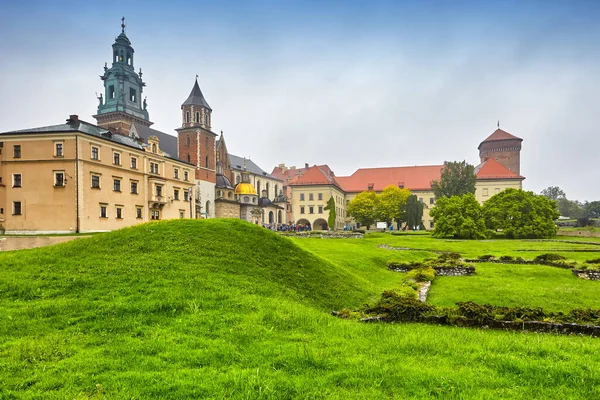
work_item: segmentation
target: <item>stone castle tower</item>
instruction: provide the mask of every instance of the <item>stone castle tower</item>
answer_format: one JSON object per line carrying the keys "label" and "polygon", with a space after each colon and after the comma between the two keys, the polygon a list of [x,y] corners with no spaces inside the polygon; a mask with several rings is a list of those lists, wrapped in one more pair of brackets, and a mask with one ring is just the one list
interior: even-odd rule
{"label": "stone castle tower", "polygon": [[215,146],[215,139],[217,135],[211,130],[211,118],[212,110],[205,99],[199,87],[196,75],[196,80],[192,90],[188,98],[181,106],[182,114],[182,127],[175,129],[178,133],[178,142],[179,158],[196,165],[196,179],[215,183],[216,179]]}
{"label": "stone castle tower", "polygon": [[520,155],[522,139],[515,136],[498,128],[490,136],[480,143],[478,148],[480,157],[480,162],[483,162],[490,158],[494,158],[501,164],[520,177]]}
{"label": "stone castle tower", "polygon": [[99,103],[96,115],[92,116],[97,120],[98,125],[119,134],[128,135],[131,127],[134,122],[147,127],[151,125],[147,109],[146,100],[142,100],[142,94],[145,84],[142,80],[142,70],[136,73],[134,67],[134,50],[125,32],[124,17],[121,25],[122,31],[113,44],[112,64],[110,69],[105,62],[104,73],[100,77],[104,84],[104,93],[98,96]]}

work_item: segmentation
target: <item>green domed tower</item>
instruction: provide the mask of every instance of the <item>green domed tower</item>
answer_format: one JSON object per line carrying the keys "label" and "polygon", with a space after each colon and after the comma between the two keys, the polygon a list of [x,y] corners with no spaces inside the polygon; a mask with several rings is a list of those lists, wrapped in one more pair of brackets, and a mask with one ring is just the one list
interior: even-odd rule
{"label": "green domed tower", "polygon": [[145,84],[142,80],[142,71],[136,72],[134,68],[134,50],[125,32],[124,18],[122,18],[122,31],[112,46],[112,64],[109,69],[105,62],[104,73],[100,77],[104,84],[104,93],[98,96],[99,103],[97,113],[94,117],[100,126],[121,134],[128,135],[133,122],[146,126],[152,125],[149,119],[146,102],[142,97],[143,88]]}

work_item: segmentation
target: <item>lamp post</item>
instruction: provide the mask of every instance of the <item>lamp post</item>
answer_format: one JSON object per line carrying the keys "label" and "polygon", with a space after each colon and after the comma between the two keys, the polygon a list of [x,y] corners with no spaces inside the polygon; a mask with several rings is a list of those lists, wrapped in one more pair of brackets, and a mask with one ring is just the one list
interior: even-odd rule
{"label": "lamp post", "polygon": [[193,204],[192,197],[193,191],[191,186],[189,189],[188,187],[188,199],[190,203],[190,219],[194,218],[193,217],[192,214],[192,206]]}

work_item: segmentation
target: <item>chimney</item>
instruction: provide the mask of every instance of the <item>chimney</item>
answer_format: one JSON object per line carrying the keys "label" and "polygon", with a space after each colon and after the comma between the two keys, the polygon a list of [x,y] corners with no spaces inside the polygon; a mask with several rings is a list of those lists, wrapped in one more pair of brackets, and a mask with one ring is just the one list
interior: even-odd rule
{"label": "chimney", "polygon": [[291,171],[296,170],[296,167],[294,166],[290,166],[290,170],[293,170]]}
{"label": "chimney", "polygon": [[308,169],[309,168],[309,164],[307,163],[305,163],[305,168]]}
{"label": "chimney", "polygon": [[67,120],[67,123],[71,124],[76,123],[80,120],[78,120],[78,115],[74,115],[74,113],[72,116],[71,114]]}

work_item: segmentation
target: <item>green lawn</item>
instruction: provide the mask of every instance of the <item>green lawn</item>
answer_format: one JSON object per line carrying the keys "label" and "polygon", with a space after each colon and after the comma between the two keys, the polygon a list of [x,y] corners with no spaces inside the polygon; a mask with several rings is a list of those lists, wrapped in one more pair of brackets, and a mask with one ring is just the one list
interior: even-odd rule
{"label": "green lawn", "polygon": [[[170,221],[146,224],[47,248],[0,254],[0,399],[187,399],[191,398],[282,399],[403,399],[407,398],[480,399],[585,399],[600,398],[600,340],[587,337],[544,335],[410,324],[368,324],[331,317],[331,309],[357,306],[378,297],[382,290],[398,283],[399,275],[386,270],[385,263],[392,251],[375,248],[383,240],[401,244],[403,237],[376,236],[362,240],[289,239],[237,220],[207,220],[203,221]],[[393,252],[408,258],[421,259],[430,252]],[[419,239],[426,244],[437,243],[426,236]]]}

